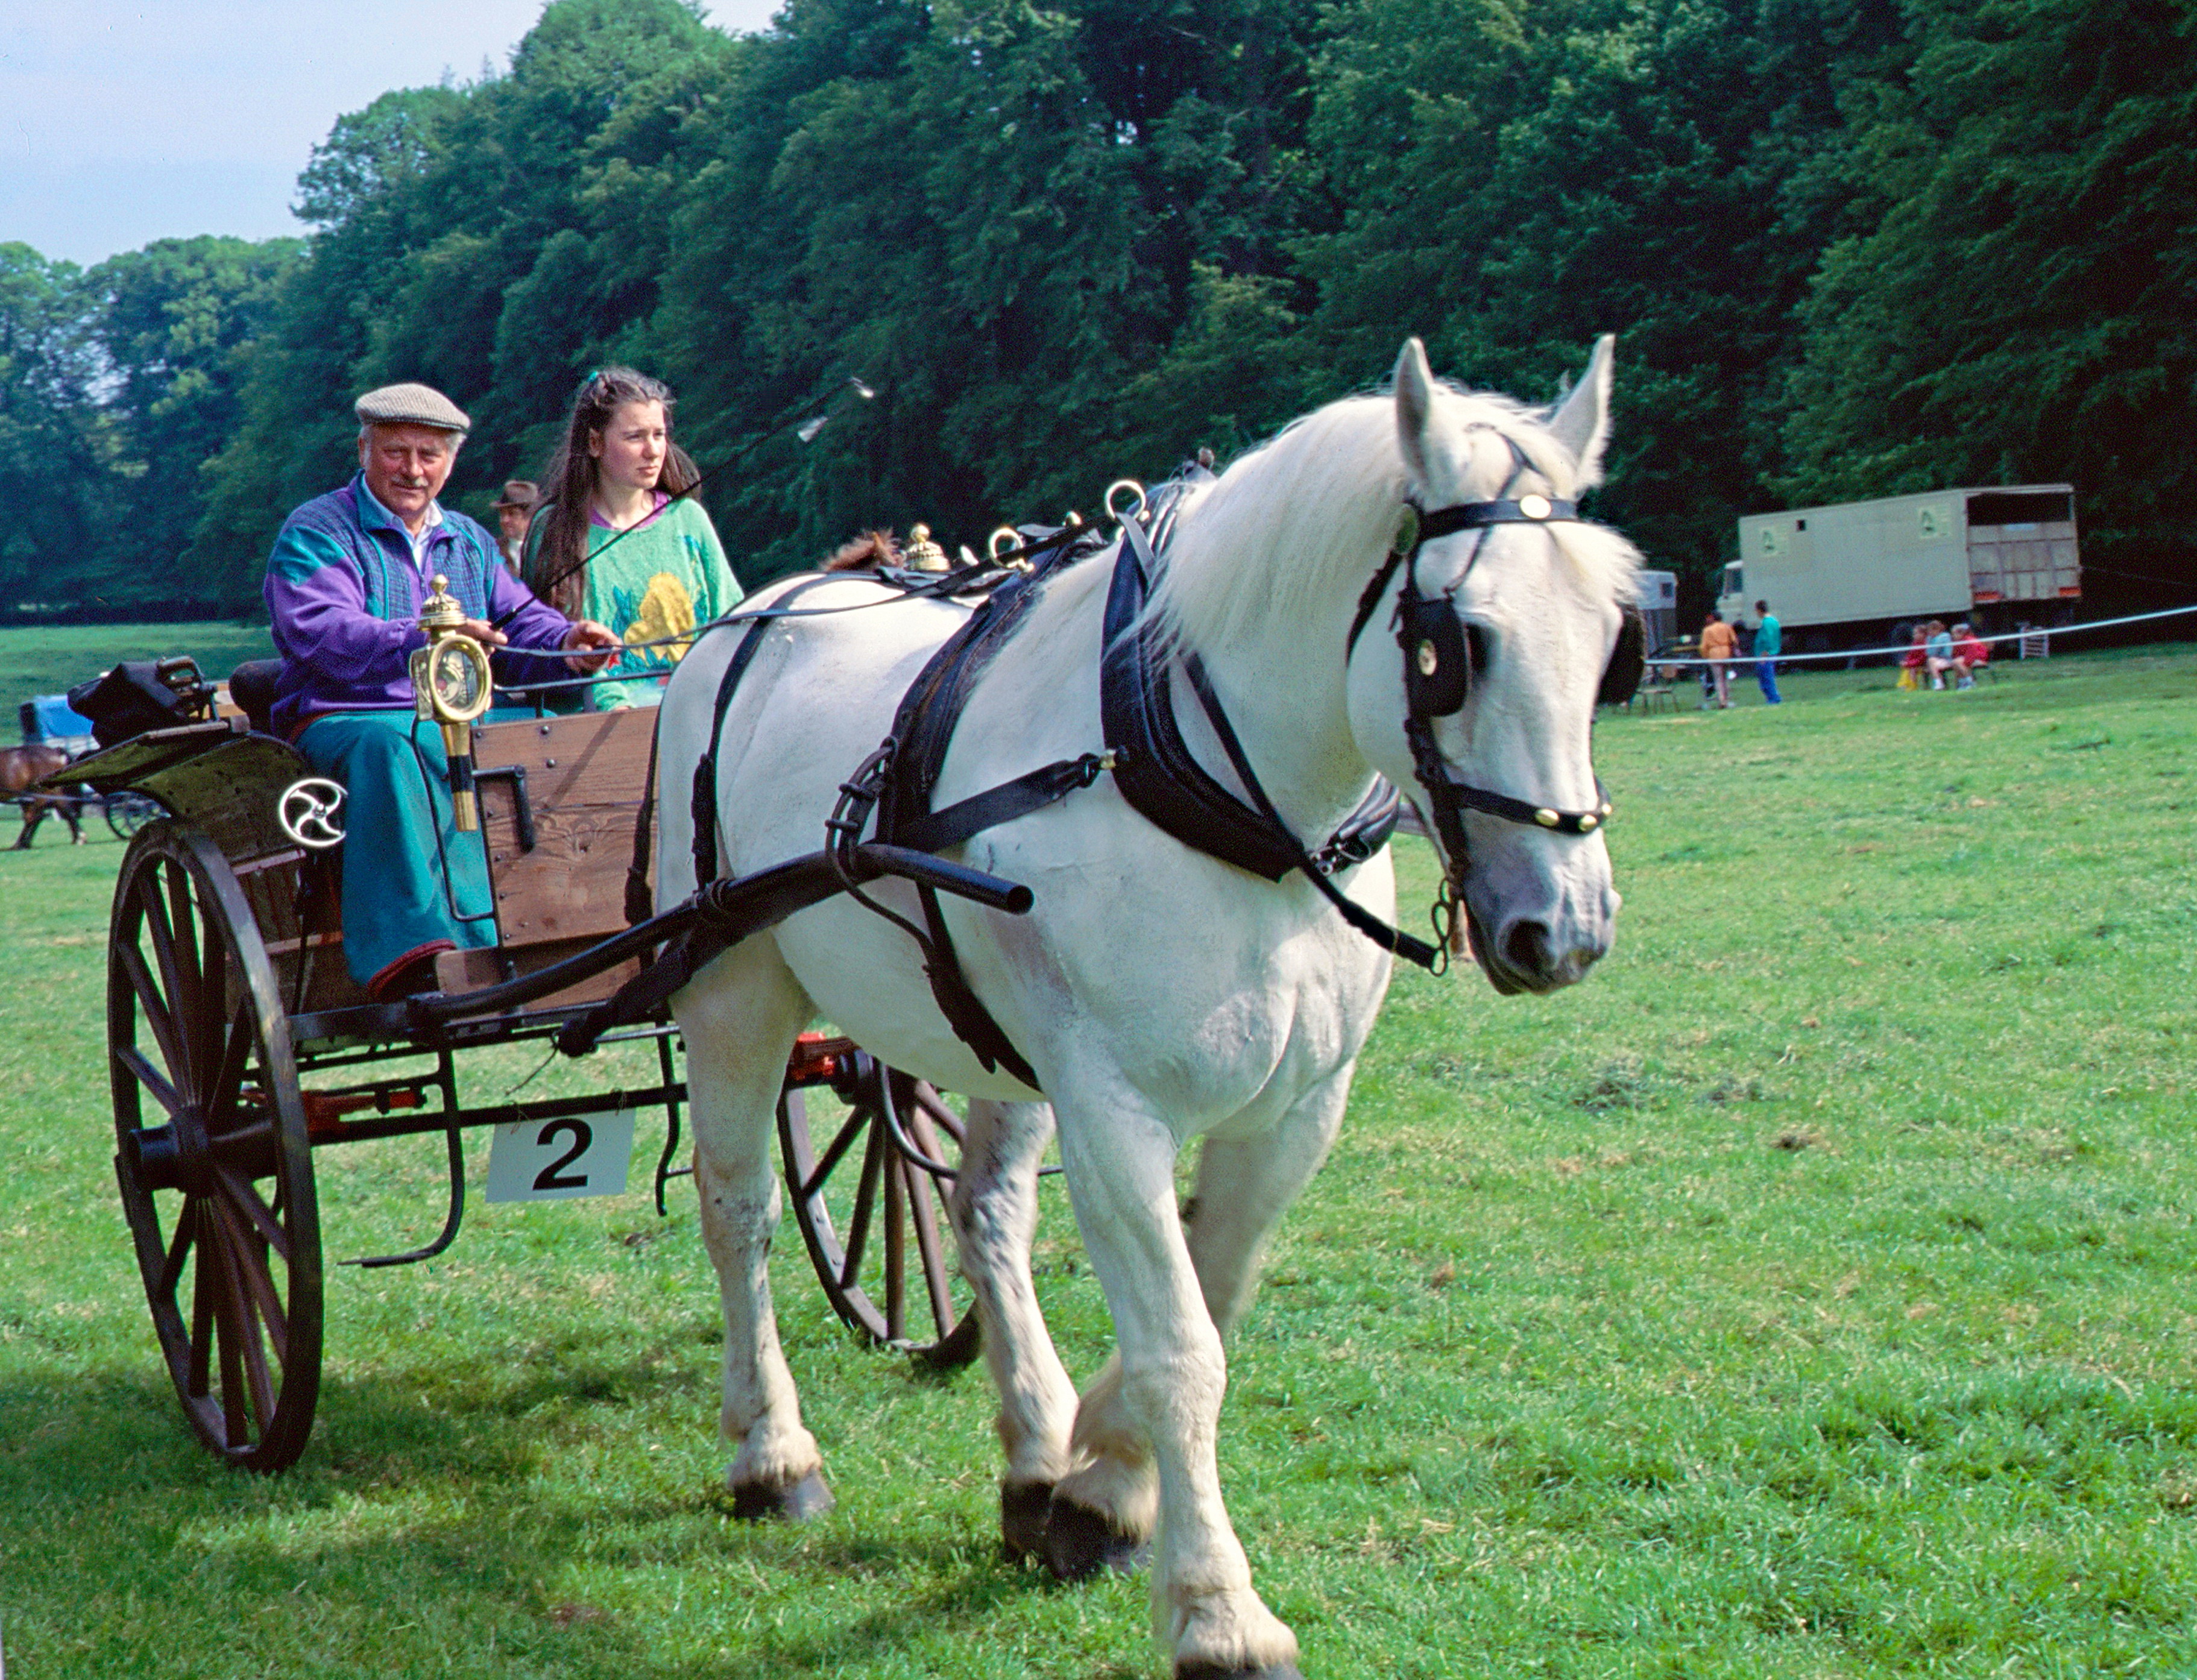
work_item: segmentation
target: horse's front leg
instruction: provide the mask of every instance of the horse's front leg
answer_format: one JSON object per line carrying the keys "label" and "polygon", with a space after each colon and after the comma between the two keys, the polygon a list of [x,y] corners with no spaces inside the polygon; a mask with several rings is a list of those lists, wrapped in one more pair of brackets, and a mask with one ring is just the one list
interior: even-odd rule
{"label": "horse's front leg", "polygon": [[1296,1676],[1296,1640],[1253,1590],[1248,1561],[1227,1518],[1217,1474],[1217,1424],[1226,1379],[1224,1353],[1174,1201],[1174,1138],[1158,1116],[1126,1091],[1111,1104],[1091,1104],[1064,1091],[1058,1104],[1063,1154],[1079,1225],[1115,1321],[1119,1353],[1079,1412],[1075,1444],[1094,1451],[1095,1463],[1063,1482],[1055,1509],[1096,1509],[1116,1534],[1151,1526],[1151,1515],[1135,1506],[1150,1470],[1156,1472],[1159,1522],[1151,1583],[1155,1635],[1169,1652],[1177,1680]]}
{"label": "horse's front leg", "polygon": [[1202,1146],[1192,1206],[1185,1215],[1186,1236],[1208,1309],[1226,1339],[1252,1304],[1267,1237],[1324,1162],[1342,1126],[1353,1069],[1347,1067],[1302,1095],[1274,1129],[1238,1140],[1209,1137]]}
{"label": "horse's front leg", "polygon": [[1052,1110],[1044,1104],[971,1100],[951,1210],[962,1272],[974,1290],[984,1354],[1002,1403],[997,1425],[1007,1462],[1001,1486],[1001,1542],[1011,1558],[1042,1553],[1052,1488],[1071,1467],[1070,1432],[1075,1412],[1076,1393],[1052,1344],[1035,1298],[1029,1263],[1037,1218],[1040,1162],[1052,1130]]}
{"label": "horse's front leg", "polygon": [[739,1517],[805,1519],[827,1511],[834,1502],[822,1479],[817,1444],[801,1422],[797,1395],[777,1336],[768,1270],[770,1247],[782,1205],[773,1158],[774,1121],[788,1051],[810,1011],[809,1001],[768,939],[755,939],[721,958],[675,999],[675,1014],[686,1042],[700,1216],[705,1246],[718,1275],[726,1326],[721,1429],[738,1450],[726,1475]]}

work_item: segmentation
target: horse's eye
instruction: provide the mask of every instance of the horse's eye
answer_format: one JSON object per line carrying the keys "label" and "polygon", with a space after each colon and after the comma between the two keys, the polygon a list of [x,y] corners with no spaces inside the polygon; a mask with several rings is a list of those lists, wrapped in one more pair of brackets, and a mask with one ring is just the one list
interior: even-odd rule
{"label": "horse's eye", "polygon": [[1479,623],[1469,622],[1464,625],[1468,657],[1472,675],[1476,678],[1485,674],[1489,663],[1488,638],[1484,629]]}

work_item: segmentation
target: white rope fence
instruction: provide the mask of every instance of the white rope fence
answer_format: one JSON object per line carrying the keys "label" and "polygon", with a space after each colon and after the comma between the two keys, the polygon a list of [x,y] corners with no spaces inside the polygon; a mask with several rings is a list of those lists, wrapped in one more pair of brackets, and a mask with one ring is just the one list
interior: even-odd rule
{"label": "white rope fence", "polygon": [[[1892,655],[1903,656],[1912,651],[1912,644],[1820,652],[1788,652],[1782,651],[1771,657],[1736,653],[1727,659],[1714,662],[1696,656],[1670,657],[1651,655],[1646,663],[1655,668],[1699,667],[1714,663],[1730,665],[1755,663],[1766,658],[1779,665],[1812,661],[1855,660]],[[2189,605],[2111,619],[2085,622],[2054,628],[2039,627],[1987,636],[1963,638],[1989,644],[2071,635],[2082,632],[2148,622],[2197,613],[2197,603]]]}

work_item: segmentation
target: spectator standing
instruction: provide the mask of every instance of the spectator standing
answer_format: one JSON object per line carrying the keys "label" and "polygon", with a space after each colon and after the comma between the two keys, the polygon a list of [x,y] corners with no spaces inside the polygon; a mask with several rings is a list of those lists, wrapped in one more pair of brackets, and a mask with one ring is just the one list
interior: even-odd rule
{"label": "spectator standing", "polygon": [[[1736,636],[1731,626],[1723,622],[1713,610],[1707,614],[1699,640],[1701,655],[1706,661],[1717,709],[1730,709],[1733,704],[1729,695],[1729,665],[1737,651]],[[1708,709],[1709,702],[1705,699],[1704,709]]]}
{"label": "spectator standing", "polygon": [[530,523],[540,500],[538,486],[531,481],[516,480],[505,482],[502,495],[494,505],[499,524],[498,549],[506,566],[513,577],[520,576],[524,547]]}
{"label": "spectator standing", "polygon": [[1766,600],[1759,600],[1755,604],[1759,620],[1754,636],[1753,652],[1756,661],[1755,672],[1766,704],[1775,705],[1783,703],[1776,683],[1776,662],[1782,652],[1782,627],[1779,620],[1769,610]]}
{"label": "spectator standing", "polygon": [[529,532],[525,572],[538,594],[562,611],[600,618],[627,646],[607,675],[617,680],[588,689],[593,710],[657,703],[670,670],[692,644],[680,638],[735,607],[743,596],[706,512],[689,493],[701,480],[693,462],[672,438],[673,396],[668,385],[629,368],[612,367],[590,374],[576,397],[565,435],[545,476],[548,501]]}

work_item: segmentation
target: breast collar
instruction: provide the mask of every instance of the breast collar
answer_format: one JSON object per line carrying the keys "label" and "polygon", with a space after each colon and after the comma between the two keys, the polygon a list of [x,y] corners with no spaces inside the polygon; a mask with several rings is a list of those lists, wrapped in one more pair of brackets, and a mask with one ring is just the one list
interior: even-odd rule
{"label": "breast collar", "polygon": [[[1399,814],[1400,799],[1392,785],[1377,776],[1365,800],[1317,850],[1307,849],[1276,810],[1255,773],[1194,649],[1168,647],[1162,631],[1143,611],[1162,565],[1152,538],[1165,542],[1172,506],[1154,519],[1151,534],[1134,517],[1124,521],[1105,605],[1100,677],[1101,729],[1113,755],[1115,783],[1132,808],[1181,843],[1272,882],[1295,869],[1304,874],[1354,929],[1394,953],[1435,970],[1445,965],[1444,926],[1432,944],[1389,926],[1340,891],[1330,876],[1371,857],[1390,838]],[[1248,803],[1201,766],[1182,734],[1173,708],[1172,666],[1178,662],[1249,800]]]}
{"label": "breast collar", "polygon": [[[1273,881],[1300,869],[1358,931],[1394,953],[1439,973],[1446,965],[1447,937],[1470,860],[1462,813],[1467,809],[1554,832],[1584,836],[1607,821],[1612,808],[1598,778],[1595,808],[1569,812],[1475,786],[1457,777],[1435,742],[1432,718],[1461,710],[1470,687],[1469,660],[1452,589],[1430,599],[1418,590],[1417,558],[1425,543],[1459,531],[1509,524],[1576,522],[1575,501],[1511,492],[1533,464],[1506,435],[1515,466],[1498,498],[1423,511],[1414,501],[1397,542],[1361,595],[1346,643],[1346,665],[1366,623],[1400,568],[1406,578],[1394,614],[1406,690],[1406,738],[1446,858],[1444,884],[1432,912],[1435,941],[1429,944],[1389,926],[1342,895],[1328,878],[1334,871],[1371,856],[1388,837],[1397,819],[1398,793],[1378,778],[1366,800],[1317,853],[1305,848],[1267,798],[1194,649],[1169,648],[1144,610],[1160,571],[1172,505],[1145,530],[1134,518],[1125,521],[1106,602],[1101,670],[1102,725],[1116,758],[1115,781],[1133,808],[1186,845]],[[1179,663],[1246,794],[1249,804],[1201,767],[1183,739],[1173,710],[1170,664]],[[1454,690],[1453,704],[1439,689],[1446,683]]]}

